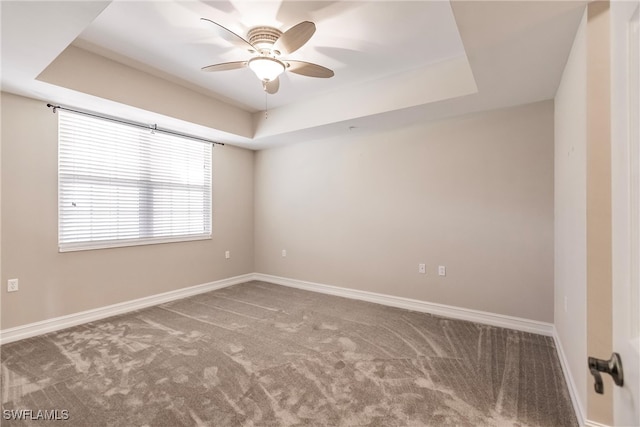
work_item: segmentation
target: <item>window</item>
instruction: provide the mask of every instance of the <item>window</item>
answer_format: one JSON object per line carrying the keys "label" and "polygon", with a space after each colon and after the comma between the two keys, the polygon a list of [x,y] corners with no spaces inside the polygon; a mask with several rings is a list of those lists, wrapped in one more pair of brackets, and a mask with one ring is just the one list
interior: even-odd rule
{"label": "window", "polygon": [[163,134],[107,120],[60,110],[59,125],[58,189],[59,193],[59,251],[67,251],[202,239],[211,238],[211,144],[171,135]]}

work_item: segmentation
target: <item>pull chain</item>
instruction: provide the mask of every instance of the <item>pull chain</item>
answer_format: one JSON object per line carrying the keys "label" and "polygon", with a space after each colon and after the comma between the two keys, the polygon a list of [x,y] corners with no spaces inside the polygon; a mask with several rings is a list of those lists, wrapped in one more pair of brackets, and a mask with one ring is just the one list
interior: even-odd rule
{"label": "pull chain", "polygon": [[265,86],[265,120],[268,119],[268,94]]}

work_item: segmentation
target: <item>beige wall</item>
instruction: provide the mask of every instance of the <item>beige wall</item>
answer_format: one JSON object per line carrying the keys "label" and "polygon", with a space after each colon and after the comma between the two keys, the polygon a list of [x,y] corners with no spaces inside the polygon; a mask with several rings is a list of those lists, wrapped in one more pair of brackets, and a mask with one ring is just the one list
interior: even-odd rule
{"label": "beige wall", "polygon": [[[553,318],[552,259],[553,103],[546,102],[383,132],[356,130],[343,137],[325,141],[303,143],[256,153],[228,146],[214,149],[214,239],[206,241],[68,253],[57,253],[57,187],[56,180],[57,118],[42,102],[4,93],[2,97],[2,284],[9,278],[20,278],[21,291],[9,294],[2,288],[2,329],[8,328],[250,272],[260,272],[550,322]],[[447,265],[447,277],[436,276],[437,265]],[[427,275],[417,274],[417,263],[427,263]],[[224,250],[232,250],[232,259],[224,260]],[[281,249],[289,250],[287,259],[280,256]]]}
{"label": "beige wall", "polygon": [[567,361],[567,367],[577,391],[577,405],[582,417],[586,417],[586,407],[588,380],[586,371],[587,337],[587,247],[586,181],[587,177],[587,46],[586,29],[587,21],[586,12],[578,29],[572,49],[555,98],[555,174],[555,200],[554,204],[555,216],[555,275],[555,308],[554,321],[558,337]]}
{"label": "beige wall", "polygon": [[[262,273],[440,303],[548,322],[553,320],[553,102],[545,102],[381,132],[356,129],[343,136],[321,141],[307,142],[257,152],[255,168],[255,270]],[[447,277],[437,277],[437,265],[447,266]],[[427,263],[427,275],[418,274],[418,263]],[[287,258],[281,256],[282,248],[287,250]]]}
{"label": "beige wall", "polygon": [[[588,5],[587,48],[587,334],[587,355],[608,359],[612,351],[612,302],[611,189],[610,72],[610,60],[609,1],[596,1]],[[604,386],[609,392],[603,395],[595,393],[592,386],[593,379],[589,377],[588,408],[587,413],[590,420],[609,425],[613,424],[613,405],[611,389],[615,387],[609,375],[603,375]]]}
{"label": "beige wall", "polygon": [[[1,328],[4,329],[221,279],[253,272],[253,190],[253,152],[228,146],[213,149],[213,236],[211,240],[65,253],[57,252],[57,117],[40,101],[2,93],[1,173],[2,215]],[[9,294],[5,291],[8,278],[20,278],[20,291]],[[232,258],[225,261],[224,250],[231,250]]]}
{"label": "beige wall", "polygon": [[213,129],[245,137],[252,137],[254,132],[252,118],[250,113],[195,90],[142,71],[72,45],[64,51],[38,76],[38,80],[123,104],[139,108],[145,111],[157,113]]}

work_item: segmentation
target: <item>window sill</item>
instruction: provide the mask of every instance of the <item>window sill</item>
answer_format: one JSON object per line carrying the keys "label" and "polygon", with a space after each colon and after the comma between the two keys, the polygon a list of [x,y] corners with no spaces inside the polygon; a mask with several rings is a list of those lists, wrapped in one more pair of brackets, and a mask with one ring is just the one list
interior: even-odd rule
{"label": "window sill", "polygon": [[125,247],[159,244],[185,242],[203,240],[211,240],[211,234],[206,235],[188,236],[179,236],[167,238],[136,239],[124,240],[115,240],[96,242],[73,243],[61,245],[59,245],[58,250],[59,253],[93,250],[118,248]]}

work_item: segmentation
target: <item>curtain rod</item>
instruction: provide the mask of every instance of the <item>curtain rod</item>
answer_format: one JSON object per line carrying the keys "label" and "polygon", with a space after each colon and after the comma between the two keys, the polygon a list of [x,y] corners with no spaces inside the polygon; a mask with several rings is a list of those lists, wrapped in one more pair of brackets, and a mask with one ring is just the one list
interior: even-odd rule
{"label": "curtain rod", "polygon": [[46,107],[52,108],[54,114],[59,109],[72,112],[79,114],[111,121],[123,124],[141,128],[153,131],[191,139],[216,145],[226,145],[223,143],[199,137],[170,130],[162,129],[157,127],[157,124],[150,125],[146,125],[142,123],[134,122],[120,119],[112,117],[84,111],[76,110],[48,103]]}

